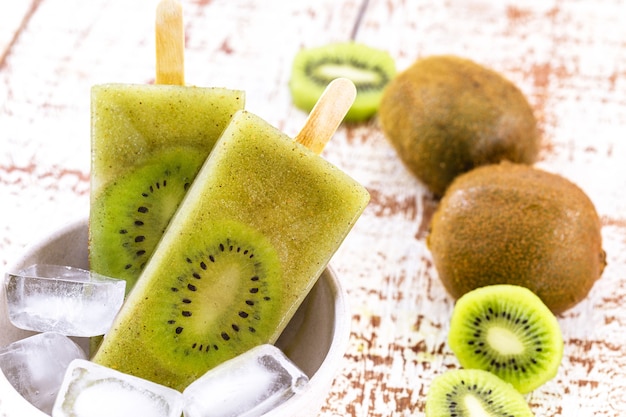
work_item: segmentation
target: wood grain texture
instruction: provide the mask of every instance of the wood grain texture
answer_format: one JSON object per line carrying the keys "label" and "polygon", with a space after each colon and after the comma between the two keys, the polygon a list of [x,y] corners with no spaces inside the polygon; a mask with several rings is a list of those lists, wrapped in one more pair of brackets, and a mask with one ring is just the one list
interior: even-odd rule
{"label": "wood grain texture", "polygon": [[[449,0],[439,3],[422,0],[369,0],[355,39],[390,51],[401,70],[420,57],[435,54],[458,54],[493,68],[515,82],[528,97],[537,115],[544,140],[539,167],[568,177],[590,196],[602,219],[608,266],[586,300],[559,317],[566,343],[564,360],[556,378],[527,396],[536,416],[622,416],[626,414],[626,115],[626,4],[617,0],[531,0],[527,1]],[[107,82],[154,82],[153,16],[156,2],[42,0],[30,16],[28,7],[10,5],[11,13],[2,13],[0,39],[0,138],[0,261],[2,265],[43,232],[87,213],[89,188],[89,89],[92,84]],[[425,243],[430,217],[437,203],[405,169],[375,121],[340,128],[322,154],[366,186],[372,194],[372,202],[332,261],[349,295],[353,324],[350,344],[322,414],[326,416],[423,416],[425,396],[433,376],[459,365],[445,342],[453,302],[440,284]],[[266,0],[183,0],[186,34],[186,80],[188,84],[225,86],[247,90],[247,108],[291,135],[296,135],[307,117],[291,105],[287,87],[291,60],[297,49],[350,38],[363,1],[351,0]]]}

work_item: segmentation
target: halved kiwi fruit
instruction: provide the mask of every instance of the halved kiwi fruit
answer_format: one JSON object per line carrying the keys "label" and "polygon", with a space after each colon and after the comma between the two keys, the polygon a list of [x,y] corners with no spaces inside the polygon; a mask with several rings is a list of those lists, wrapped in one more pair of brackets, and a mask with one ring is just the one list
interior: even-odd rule
{"label": "halved kiwi fruit", "polygon": [[432,382],[427,395],[425,410],[425,417],[532,417],[533,414],[522,394],[515,390],[510,384],[503,381],[496,376],[486,371],[461,369],[446,372],[436,377]]}
{"label": "halved kiwi fruit", "polygon": [[395,63],[391,56],[385,51],[356,42],[332,43],[318,47],[301,50],[294,58],[289,86],[294,104],[303,110],[310,111],[330,82],[337,78],[347,78],[354,82],[357,90],[357,96],[352,106],[345,117],[345,121],[354,122],[364,121],[370,118],[377,112],[383,89],[396,74]]}
{"label": "halved kiwi fruit", "polygon": [[137,168],[129,171],[106,187],[92,203],[91,212],[99,215],[91,215],[90,232],[90,268],[99,273],[127,281],[126,291],[130,291],[161,237],[169,222],[202,164],[205,156],[191,148],[185,147],[173,147],[154,154]]}
{"label": "halved kiwi fruit", "polygon": [[94,362],[180,390],[216,365],[260,344],[273,342],[270,338],[282,319],[279,308],[283,292],[282,270],[276,250],[262,234],[238,222],[225,221],[213,224],[199,241],[179,240],[155,266],[150,262],[123,306],[116,320],[93,358]]}
{"label": "halved kiwi fruit", "polygon": [[452,316],[448,340],[450,347],[464,368],[481,369],[492,373],[511,384],[522,393],[530,392],[554,377],[558,370],[563,354],[563,340],[560,328],[555,316],[533,292],[523,287],[512,285],[494,285],[480,288],[469,292],[457,300]]}

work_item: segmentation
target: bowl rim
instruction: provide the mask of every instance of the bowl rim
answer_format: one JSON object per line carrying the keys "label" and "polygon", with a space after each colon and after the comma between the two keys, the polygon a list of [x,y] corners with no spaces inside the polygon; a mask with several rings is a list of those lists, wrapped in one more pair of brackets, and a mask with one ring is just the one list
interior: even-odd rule
{"label": "bowl rim", "polygon": [[[318,368],[310,377],[309,382],[304,389],[295,394],[288,400],[264,415],[268,417],[288,417],[307,414],[305,410],[314,412],[316,416],[326,400],[331,385],[339,369],[350,338],[350,328],[351,316],[346,293],[330,263],[319,278],[325,280],[333,300],[332,304],[334,311],[333,324],[330,330],[332,336],[328,350]],[[34,406],[19,394],[0,370],[0,415],[26,417],[50,417]],[[88,218],[81,218],[67,223],[58,228],[44,233],[23,249],[13,262],[6,266],[5,272],[14,271],[24,264],[30,254],[40,251],[54,241],[88,226]],[[5,310],[1,314],[8,314]],[[4,273],[2,276],[4,286]]]}

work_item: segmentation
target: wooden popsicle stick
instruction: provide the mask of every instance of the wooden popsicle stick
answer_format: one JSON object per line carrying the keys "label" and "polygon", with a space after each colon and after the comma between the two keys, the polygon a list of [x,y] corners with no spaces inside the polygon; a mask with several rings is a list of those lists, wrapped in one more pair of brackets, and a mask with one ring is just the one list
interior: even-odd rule
{"label": "wooden popsicle stick", "polygon": [[184,85],[184,35],[182,6],[177,0],[163,0],[157,5],[155,26],[156,42],[156,84]]}
{"label": "wooden popsicle stick", "polygon": [[294,140],[307,147],[315,153],[320,154],[339,126],[356,98],[356,88],[353,82],[346,78],[337,78],[330,83],[311,111],[305,124]]}

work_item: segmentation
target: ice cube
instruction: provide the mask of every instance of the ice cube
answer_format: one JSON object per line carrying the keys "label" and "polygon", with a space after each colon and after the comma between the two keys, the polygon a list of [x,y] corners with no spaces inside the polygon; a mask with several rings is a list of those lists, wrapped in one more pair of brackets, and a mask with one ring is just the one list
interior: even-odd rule
{"label": "ice cube", "polygon": [[185,417],[254,417],[259,416],[276,407],[304,388],[308,382],[308,377],[278,348],[268,343],[254,348],[212,369],[187,387],[183,392],[185,400],[184,413]]}
{"label": "ice cube", "polygon": [[82,336],[86,337],[106,334],[124,299],[126,281],[107,277],[78,268],[55,265],[37,264],[16,272],[8,272],[5,279],[6,293],[10,321],[19,328],[41,332],[51,331],[70,336]]}
{"label": "ice cube", "polygon": [[140,416],[159,417],[181,417],[183,405],[183,397],[181,393],[173,389],[84,360],[75,360],[70,365],[67,370],[60,390],[52,411],[52,417],[136,417]]}
{"label": "ice cube", "polygon": [[7,379],[24,398],[41,410],[49,414],[63,379],[63,374],[73,359],[86,359],[85,353],[79,346],[66,336],[48,332],[38,334],[12,343],[0,349],[0,368]]}

